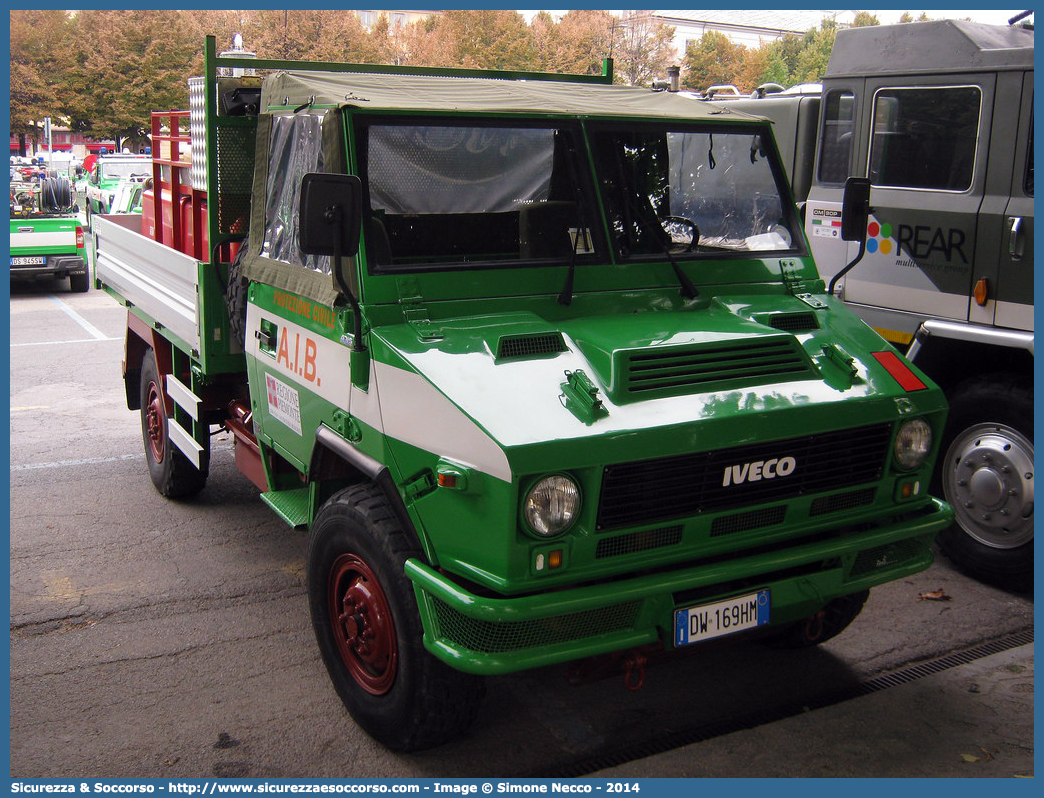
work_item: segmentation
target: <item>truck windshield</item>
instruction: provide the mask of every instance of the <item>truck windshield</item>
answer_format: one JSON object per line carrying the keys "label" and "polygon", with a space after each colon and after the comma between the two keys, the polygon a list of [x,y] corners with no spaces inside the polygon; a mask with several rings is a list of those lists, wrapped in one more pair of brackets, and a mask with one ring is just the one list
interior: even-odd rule
{"label": "truck windshield", "polygon": [[369,209],[365,232],[370,269],[375,272],[557,263],[588,259],[595,254],[593,203],[577,157],[578,130],[566,128],[481,121],[455,123],[427,119],[423,123],[390,121],[364,124],[360,138]]}
{"label": "truck windshield", "polygon": [[144,158],[128,162],[112,162],[99,164],[101,179],[106,180],[124,179],[134,177],[146,177],[152,174],[152,165],[149,159]]}
{"label": "truck windshield", "polygon": [[762,136],[756,132],[726,128],[694,130],[644,127],[594,129],[591,133],[599,181],[615,248],[620,258],[642,258],[662,256],[668,251],[672,257],[704,257],[711,253],[794,251],[794,219],[787,213],[779,183]]}

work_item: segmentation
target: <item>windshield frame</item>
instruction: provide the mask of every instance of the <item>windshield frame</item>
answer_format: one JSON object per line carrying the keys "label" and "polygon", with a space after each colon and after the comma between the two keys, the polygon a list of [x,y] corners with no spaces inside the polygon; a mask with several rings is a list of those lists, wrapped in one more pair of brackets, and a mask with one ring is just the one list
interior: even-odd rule
{"label": "windshield frame", "polygon": [[[672,258],[681,262],[709,260],[742,260],[809,256],[802,226],[794,203],[791,188],[781,162],[769,122],[750,124],[691,122],[674,118],[661,121],[624,122],[586,120],[585,127],[594,173],[605,216],[604,222],[611,232],[617,229],[618,219],[614,206],[622,203],[612,195],[619,191],[612,183],[620,181],[606,172],[611,168],[619,169],[620,158],[607,163],[604,139],[615,134],[685,133],[719,135],[761,136],[762,145],[757,157],[767,163],[780,207],[780,218],[790,235],[790,246],[785,248],[696,250],[688,251],[675,245],[668,255],[663,248],[652,247],[639,251],[629,251],[622,243],[633,243],[625,232],[612,235],[612,256],[619,263],[647,262]],[[649,233],[644,219],[635,224]]]}

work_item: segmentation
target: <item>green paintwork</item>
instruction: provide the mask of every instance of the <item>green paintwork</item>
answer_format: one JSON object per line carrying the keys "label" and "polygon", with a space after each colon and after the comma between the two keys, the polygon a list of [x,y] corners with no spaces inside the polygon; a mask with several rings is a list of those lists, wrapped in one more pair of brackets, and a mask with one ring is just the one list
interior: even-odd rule
{"label": "green paintwork", "polygon": [[260,494],[261,499],[281,518],[292,527],[299,528],[305,527],[309,520],[309,511],[310,497],[308,488],[298,488],[278,491],[270,491]]}
{"label": "green paintwork", "polygon": [[[12,279],[22,279],[39,276],[63,275],[71,271],[81,273],[87,270],[82,230],[77,236],[77,231],[81,229],[81,223],[75,215],[55,215],[33,214],[27,217],[10,219],[10,267]],[[14,258],[42,257],[46,263],[37,265],[14,264]]]}
{"label": "green paintwork", "polygon": [[[78,247],[76,240],[76,229],[83,226],[75,215],[52,216],[35,215],[25,218],[11,218],[10,223],[10,255],[21,256],[55,254],[84,255],[83,246]],[[55,234],[61,235],[61,243],[40,244],[39,239],[45,235],[49,237]]]}
{"label": "green paintwork", "polygon": [[[763,587],[771,589],[773,622],[783,623],[812,615],[831,599],[916,572],[931,564],[931,535],[950,521],[950,509],[926,494],[935,451],[916,472],[904,472],[892,461],[890,441],[904,418],[925,418],[939,438],[947,409],[940,391],[915,369],[928,388],[908,393],[872,354],[892,348],[825,291],[798,226],[793,244],[773,250],[682,252],[676,262],[700,292],[692,300],[681,296],[678,276],[666,256],[631,257],[615,247],[601,178],[583,177],[591,202],[594,245],[576,260],[571,303],[558,301],[570,267],[561,260],[394,273],[370,267],[378,241],[363,234],[361,251],[344,267],[361,303],[363,349],[353,349],[354,314],[346,301],[332,306],[269,284],[251,283],[244,375],[270,492],[264,497],[291,525],[314,519],[321,505],[350,478],[314,472],[316,430],[324,424],[357,451],[387,468],[425,555],[405,564],[418,598],[428,650],[455,667],[479,673],[502,673],[672,638],[673,610]],[[779,493],[730,494],[719,505],[603,524],[599,500],[614,468],[694,454],[713,456],[709,487],[781,478]],[[777,441],[782,447],[856,430],[876,429],[880,441],[864,483],[802,489],[770,471],[791,453],[756,448]],[[244,362],[229,346],[222,296],[224,265],[200,264],[202,352],[191,352],[195,389]],[[582,502],[571,527],[552,539],[542,539],[529,529],[522,515],[526,492],[548,474],[566,475],[577,484]],[[358,132],[371,114],[427,119],[454,115],[448,108],[424,113],[362,105],[343,108],[343,163],[359,174]],[[597,120],[559,110],[555,118],[582,148],[619,118],[645,120],[638,111],[659,100],[635,97],[629,111]],[[701,110],[698,121],[715,129],[770,135],[764,122]],[[216,58],[208,39],[208,108],[215,108],[212,80],[218,66],[272,66],[276,63]],[[519,120],[521,111],[487,109],[468,112],[468,120]],[[613,91],[612,86],[573,83],[551,91],[565,103],[570,92]],[[784,223],[796,220],[786,187],[780,187]],[[580,170],[593,171],[596,159],[589,149],[575,160]],[[228,239],[211,214],[210,242]],[[220,189],[210,170],[211,209]],[[210,119],[208,140],[212,145],[219,122]],[[774,145],[757,157],[773,163]],[[486,645],[486,636],[515,642]]]}
{"label": "green paintwork", "polygon": [[[843,539],[808,544],[780,553],[757,554],[707,565],[696,562],[682,568],[613,582],[610,590],[598,584],[561,591],[543,592],[511,600],[474,595],[416,560],[407,561],[406,574],[413,580],[426,627],[425,644],[429,650],[455,667],[475,673],[498,674],[596,655],[665,639],[670,644],[674,609],[710,602],[715,595],[678,602],[673,595],[742,578],[771,591],[774,624],[795,621],[812,615],[825,601],[921,571],[932,563],[931,540],[937,527],[953,518],[948,506],[936,501],[928,513],[868,532],[853,532]],[[577,614],[597,612],[636,601],[639,605],[631,621],[612,631],[570,640],[504,650],[482,650],[460,646],[442,632],[436,601],[476,623],[475,639],[499,627],[505,637],[513,627],[528,624],[553,631],[555,624],[572,623],[574,630],[598,630],[595,620]],[[859,551],[880,553],[879,566],[855,570]],[[799,578],[782,577],[783,569],[805,567],[807,572]]]}

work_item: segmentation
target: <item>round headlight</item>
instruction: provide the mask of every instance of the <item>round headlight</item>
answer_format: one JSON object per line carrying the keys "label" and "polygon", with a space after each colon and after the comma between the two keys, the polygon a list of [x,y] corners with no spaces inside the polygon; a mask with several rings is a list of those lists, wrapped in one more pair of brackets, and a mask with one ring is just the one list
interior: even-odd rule
{"label": "round headlight", "polygon": [[543,537],[554,536],[566,530],[575,520],[580,504],[580,494],[577,485],[567,477],[559,475],[542,478],[528,493],[525,498],[523,508],[525,519],[532,532]]}
{"label": "round headlight", "polygon": [[897,464],[903,469],[914,469],[920,466],[928,455],[932,446],[932,434],[930,426],[923,420],[919,419],[905,421],[900,427],[894,445],[894,454]]}

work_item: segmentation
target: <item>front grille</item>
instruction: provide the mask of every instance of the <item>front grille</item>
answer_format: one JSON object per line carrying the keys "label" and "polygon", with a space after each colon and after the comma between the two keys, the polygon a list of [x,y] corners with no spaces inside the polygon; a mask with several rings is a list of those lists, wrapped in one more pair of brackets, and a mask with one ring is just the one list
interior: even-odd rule
{"label": "front grille", "polygon": [[746,512],[717,517],[711,526],[710,538],[719,537],[731,534],[759,529],[778,524],[784,520],[786,512],[786,504]]}
{"label": "front grille", "polygon": [[566,352],[567,348],[560,332],[512,336],[507,336],[500,339],[496,357],[500,359],[529,357]]}
{"label": "front grille", "polygon": [[437,598],[432,598],[440,636],[463,648],[484,653],[504,653],[577,640],[633,628],[641,602],[635,601],[573,613],[532,620],[496,622],[471,618]]}
{"label": "front grille", "polygon": [[632,554],[653,549],[674,545],[682,541],[683,526],[672,526],[619,535],[603,539],[598,542],[595,555],[596,559]]}
{"label": "front grille", "polygon": [[664,347],[661,351],[642,350],[625,355],[626,381],[628,391],[634,394],[675,393],[696,389],[707,390],[720,383],[735,387],[762,383],[769,380],[802,379],[813,376],[809,361],[792,337],[769,336],[758,340],[720,344]]}
{"label": "front grille", "polygon": [[874,501],[876,490],[872,487],[820,498],[813,501],[809,514],[813,517],[820,515],[832,513],[868,505]]}
{"label": "front grille", "polygon": [[[718,451],[694,453],[608,466],[604,469],[597,524],[600,529],[651,523],[710,511],[737,508],[875,482],[881,478],[891,439],[891,424],[884,424],[751,445]],[[755,479],[750,464],[793,458],[793,467],[787,475]]]}

